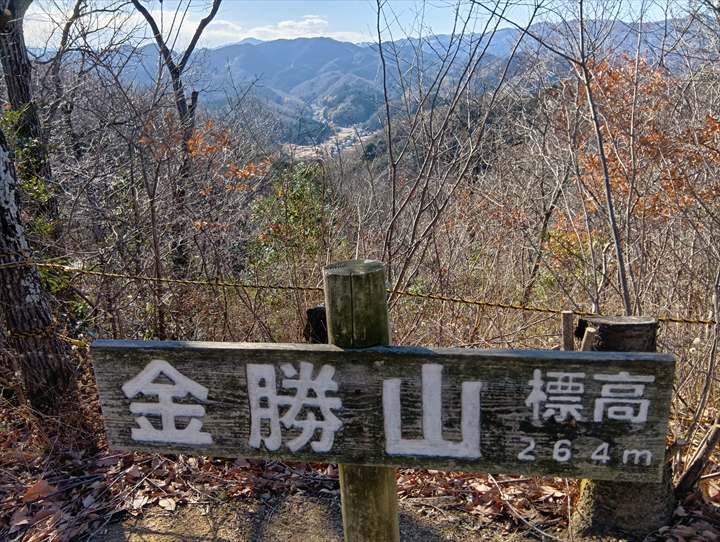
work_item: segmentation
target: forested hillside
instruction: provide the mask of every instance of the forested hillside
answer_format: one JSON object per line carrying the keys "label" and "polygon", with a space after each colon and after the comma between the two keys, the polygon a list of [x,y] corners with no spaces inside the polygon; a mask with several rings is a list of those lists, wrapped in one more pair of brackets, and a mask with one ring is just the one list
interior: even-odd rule
{"label": "forested hillside", "polygon": [[[666,458],[667,511],[661,525],[632,520],[649,540],[720,540],[718,344],[720,324],[720,9],[714,3],[673,1],[659,9],[630,2],[552,2],[524,8],[522,17],[508,6],[472,0],[450,5],[452,34],[399,26],[389,3],[379,2],[369,21],[378,32],[373,43],[357,44],[320,37],[243,42],[209,49],[201,41],[221,7],[221,0],[194,5],[204,17],[191,24],[182,15],[188,0],[171,7],[162,3],[77,0],[58,12],[46,48],[27,48],[23,33],[31,0],[7,0],[0,18],[0,54],[4,77],[0,123],[0,300],[4,321],[0,346],[0,540],[81,540],[96,533],[121,512],[140,514],[145,506],[196,503],[198,486],[212,503],[298,492],[337,496],[337,469],[311,464],[296,467],[270,462],[109,453],[87,346],[96,339],[263,342],[306,342],[312,335],[311,309],[323,303],[323,266],[340,260],[370,259],[384,262],[393,345],[497,349],[561,349],[560,312],[573,311],[580,349],[589,319],[598,315],[657,319],[657,350],[677,356]],[[495,521],[529,536],[574,539],[572,512],[586,494],[575,481],[406,470],[397,477],[404,499],[445,498],[474,526],[468,540]]]}
{"label": "forested hillside", "polygon": [[[280,120],[284,128],[281,137],[283,142],[309,144],[321,142],[331,134],[329,127],[342,128],[356,125],[374,129],[380,127],[383,104],[381,57],[377,45],[341,42],[328,38],[298,38],[293,40],[253,41],[195,51],[189,60],[188,77],[203,88],[206,95],[205,105],[213,115],[239,87],[252,89],[250,93]],[[521,40],[523,30],[509,27],[482,33],[468,33],[461,36],[433,35],[423,39],[404,38],[386,43],[385,47],[394,57],[396,69],[386,71],[389,99],[399,101],[403,86],[399,79],[415,71],[430,84],[439,70],[448,69],[447,78],[453,80],[459,77],[475,45],[479,44],[483,51],[484,61],[473,84],[475,92],[483,92],[479,87],[495,83],[510,59],[508,78],[522,77],[536,58],[541,58],[551,66],[556,80],[568,76],[568,66],[534,40]],[[598,31],[606,34],[602,39],[603,55],[617,58],[623,55],[631,55],[638,45],[643,58],[654,59],[661,55],[668,66],[679,71],[683,69],[679,56],[698,48],[704,37],[698,34],[700,25],[688,17],[667,25],[657,22],[589,21],[589,26],[598,25]],[[122,64],[117,70],[126,83],[148,88],[156,81],[160,54],[157,45],[150,43],[138,49],[126,47],[121,50]],[[530,25],[528,32],[550,42],[561,39],[563,29],[560,25],[543,22]],[[443,52],[453,48],[456,52],[452,65],[446,66],[442,61]],[[38,51],[37,55],[46,56],[55,51]],[[305,126],[299,130],[295,126],[299,118]]]}

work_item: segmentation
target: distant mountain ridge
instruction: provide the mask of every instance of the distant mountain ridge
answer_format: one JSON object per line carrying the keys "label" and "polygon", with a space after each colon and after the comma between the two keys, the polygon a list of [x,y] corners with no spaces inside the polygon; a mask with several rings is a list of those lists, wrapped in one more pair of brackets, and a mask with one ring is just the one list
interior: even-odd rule
{"label": "distant mountain ridge", "polygon": [[264,42],[264,40],[256,39],[258,38],[249,37],[235,43],[239,45],[243,44],[252,45],[256,45]]}
{"label": "distant mountain ridge", "polygon": [[[231,84],[253,84],[255,93],[282,117],[290,121],[303,117],[313,129],[323,130],[323,125],[348,126],[371,122],[383,101],[380,62],[377,44],[355,44],[324,37],[265,41],[249,38],[237,43],[210,49],[200,49],[192,56],[191,69],[198,87],[204,89],[203,105],[212,107],[219,98],[213,98],[213,90],[223,97]],[[489,35],[470,35],[465,37],[458,60],[462,65],[462,56],[479,39],[481,50],[487,47],[482,67],[484,82],[492,82],[501,72],[523,32],[515,28],[502,28]],[[417,52],[421,51],[425,62],[420,69],[425,77],[431,77],[437,61],[438,52],[456,42],[457,38],[447,35],[426,37],[423,41],[407,38],[387,44],[388,49],[398,56],[408,70],[418,69],[415,61]],[[604,46],[617,54],[633,53],[638,42],[638,26],[618,22],[613,26],[604,21],[587,21],[586,26],[591,33],[606,25]],[[150,83],[157,70],[158,60],[156,47],[152,44],[142,48],[135,64],[127,67],[125,75],[139,84]],[[672,42],[667,33],[668,21],[644,23],[641,29],[641,48],[644,55],[651,56],[666,42]],[[554,56],[526,34],[524,48],[518,53],[512,74],[518,73],[532,65],[532,60],[538,54],[545,60]],[[558,42],[558,25],[539,23],[530,27],[529,33],[554,43]],[[682,21],[669,21],[671,27],[682,27]],[[561,70],[567,68],[567,63],[555,58]],[[396,96],[400,88],[391,84],[391,93]],[[563,29],[574,28],[571,21]],[[397,70],[390,70],[393,77]]]}

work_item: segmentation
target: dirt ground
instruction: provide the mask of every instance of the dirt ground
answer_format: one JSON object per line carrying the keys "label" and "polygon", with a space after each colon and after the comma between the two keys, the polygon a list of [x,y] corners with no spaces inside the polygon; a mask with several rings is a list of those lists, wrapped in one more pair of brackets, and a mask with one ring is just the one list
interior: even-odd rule
{"label": "dirt ground", "polygon": [[[282,542],[292,541],[313,542],[337,542],[343,540],[339,499],[335,496],[326,498],[298,494],[270,500],[250,498],[220,504],[179,507],[172,513],[157,507],[148,510],[141,516],[127,518],[98,533],[92,540],[111,542]],[[455,507],[443,504],[443,499],[406,499],[400,503],[401,540],[417,542],[472,541],[500,541],[517,542],[540,539],[539,537],[529,538],[527,533],[502,524],[489,524]]]}

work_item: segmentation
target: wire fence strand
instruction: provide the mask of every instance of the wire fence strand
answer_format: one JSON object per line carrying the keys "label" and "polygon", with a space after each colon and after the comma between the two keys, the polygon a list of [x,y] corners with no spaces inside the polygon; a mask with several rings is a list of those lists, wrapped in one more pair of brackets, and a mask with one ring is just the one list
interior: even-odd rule
{"label": "wire fence strand", "polygon": [[[82,275],[106,278],[140,281],[151,283],[155,283],[222,288],[238,288],[252,290],[264,290],[318,292],[323,292],[323,288],[319,286],[291,285],[283,284],[263,284],[240,281],[186,279],[167,277],[156,277],[145,275],[100,271],[70,266],[49,261],[37,261],[29,258],[24,254],[0,254],[0,259],[9,258],[17,258],[10,261],[0,263],[0,269],[16,268],[27,266],[34,266],[40,269],[47,269]],[[470,299],[459,296],[449,296],[437,293],[424,293],[401,290],[387,289],[388,293],[399,296],[480,307],[550,314],[562,314],[563,309],[508,303],[494,302],[475,299]],[[712,319],[703,319],[678,316],[660,316],[656,319],[661,322],[694,325],[715,325],[716,321]],[[574,315],[584,317],[597,317],[601,314],[576,310],[572,310]]]}

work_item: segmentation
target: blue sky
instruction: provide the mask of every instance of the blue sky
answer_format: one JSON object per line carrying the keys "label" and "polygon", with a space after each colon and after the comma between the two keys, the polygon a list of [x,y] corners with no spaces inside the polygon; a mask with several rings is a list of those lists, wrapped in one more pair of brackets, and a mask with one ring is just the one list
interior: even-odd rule
{"label": "blue sky", "polygon": [[[200,46],[215,47],[252,37],[264,40],[325,36],[344,41],[376,41],[375,19],[376,15],[376,1],[370,0],[223,0],[217,16],[204,32]],[[386,0],[385,14],[390,20],[393,34],[397,37],[405,33],[416,34],[421,26],[426,33],[442,34],[451,32],[456,7],[459,3],[464,11],[468,9],[469,0]],[[74,0],[35,0],[26,15],[25,32],[28,45],[38,47],[55,40],[63,23],[63,13],[71,10]],[[173,33],[179,28],[177,48],[186,43],[200,20],[209,10],[210,0],[148,0],[146,4],[158,21],[162,19],[167,35],[178,5],[184,10],[190,1],[190,6],[181,25],[175,24]],[[135,28],[147,38],[151,37],[143,20],[130,7],[124,19],[115,26],[122,29]],[[624,5],[624,9],[636,10],[640,4],[657,0],[610,0],[597,5]],[[514,7],[508,14],[519,24],[525,23],[528,17],[526,8]],[[483,9],[475,7],[478,17],[474,22],[480,30],[484,19]],[[114,0],[98,0],[98,6]]]}
{"label": "blue sky", "polygon": [[[375,0],[223,0],[216,18],[205,30],[201,46],[214,47],[252,37],[265,40],[285,38],[328,36],[339,40],[356,42],[376,40],[375,20],[376,6]],[[447,33],[452,29],[454,12],[457,4],[470,5],[464,0],[387,0],[386,13],[391,20],[394,32],[400,32],[401,28],[416,33],[420,25],[425,31],[438,34]],[[35,0],[26,16],[25,32],[28,45],[35,47],[41,46],[55,35],[62,24],[62,11],[70,12],[73,0]],[[179,42],[187,41],[198,22],[208,12],[210,0],[192,0],[180,33]],[[152,0],[145,3],[158,20],[162,16],[168,26],[178,5],[185,7],[188,0],[166,0],[162,2]],[[122,27],[143,26],[139,16],[130,14]]]}
{"label": "blue sky", "polygon": [[[224,0],[218,18],[237,21],[246,32],[260,34],[252,37],[276,36],[283,37],[295,33],[304,32],[346,37],[350,41],[371,41],[375,39],[376,5],[375,0]],[[412,26],[416,24],[420,15],[424,14],[425,24],[431,27],[437,33],[447,33],[452,27],[452,21],[455,3],[451,0],[432,0],[428,2],[413,0],[391,0],[388,4],[389,12],[393,13],[403,26]]]}

